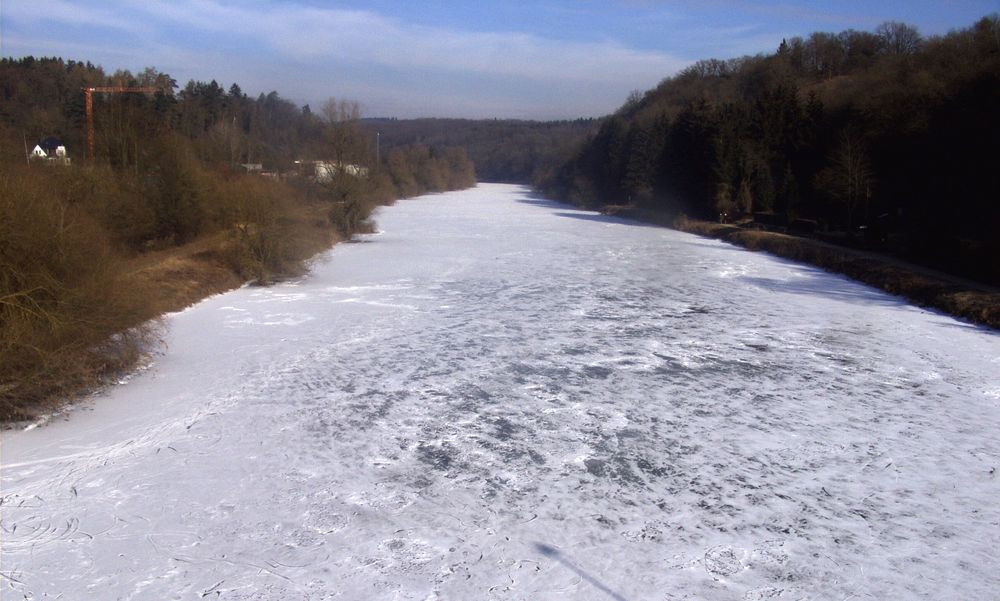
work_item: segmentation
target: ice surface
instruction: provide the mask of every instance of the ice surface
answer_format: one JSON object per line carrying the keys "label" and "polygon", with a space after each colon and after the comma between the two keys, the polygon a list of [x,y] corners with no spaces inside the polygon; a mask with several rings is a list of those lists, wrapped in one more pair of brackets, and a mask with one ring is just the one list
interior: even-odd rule
{"label": "ice surface", "polygon": [[381,234],[336,247],[301,281],[219,295],[170,318],[166,349],[151,367],[60,420],[29,431],[3,433],[0,582],[2,599],[689,599],[987,599],[1000,590],[1000,484],[1000,337],[820,270],[672,231],[621,221],[538,200],[520,186],[481,185],[475,190],[411,199],[377,214]]}

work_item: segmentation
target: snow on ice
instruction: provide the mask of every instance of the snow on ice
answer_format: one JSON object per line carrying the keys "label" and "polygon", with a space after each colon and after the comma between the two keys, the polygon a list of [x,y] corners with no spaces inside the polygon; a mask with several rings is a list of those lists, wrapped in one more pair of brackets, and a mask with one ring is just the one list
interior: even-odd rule
{"label": "snow on ice", "polygon": [[338,246],[318,260],[309,278],[268,288],[243,288],[171,316],[165,348],[149,368],[47,426],[3,434],[0,585],[3,599],[656,599],[986,599],[1000,589],[995,551],[1000,547],[1000,339],[994,332],[924,310],[836,275],[673,231],[617,220],[539,200],[519,186],[481,185],[477,189],[409,200],[378,212],[381,233]]}

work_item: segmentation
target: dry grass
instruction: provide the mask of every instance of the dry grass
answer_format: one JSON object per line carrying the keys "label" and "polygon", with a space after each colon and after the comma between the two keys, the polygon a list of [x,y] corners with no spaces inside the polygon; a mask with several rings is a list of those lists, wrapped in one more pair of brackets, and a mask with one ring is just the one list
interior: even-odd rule
{"label": "dry grass", "polygon": [[206,297],[239,287],[244,281],[214,252],[189,252],[186,247],[179,247],[175,256],[163,257],[159,261],[132,273],[132,280],[137,287],[148,291],[151,301],[149,307],[150,317],[182,309]]}
{"label": "dry grass", "polygon": [[[263,228],[249,223],[193,241],[182,246],[139,256],[128,263],[136,283],[153,296],[152,315],[180,310],[209,296],[236,288],[248,281],[256,281],[261,284],[302,273],[306,260],[343,239],[339,229],[327,218],[328,206],[321,202],[302,201],[287,208],[273,233],[260,233]],[[252,236],[277,235],[287,236],[281,247],[285,252],[267,261],[253,246]]]}

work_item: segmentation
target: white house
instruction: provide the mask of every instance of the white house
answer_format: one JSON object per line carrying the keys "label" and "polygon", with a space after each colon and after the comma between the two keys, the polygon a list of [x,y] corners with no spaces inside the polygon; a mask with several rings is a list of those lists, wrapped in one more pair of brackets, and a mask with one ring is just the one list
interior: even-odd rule
{"label": "white house", "polygon": [[355,177],[366,177],[368,172],[367,168],[354,164],[345,164],[322,161],[318,161],[315,166],[316,170],[316,177],[317,181],[329,181],[339,174],[349,175]]}
{"label": "white house", "polygon": [[65,146],[60,144],[51,137],[41,143],[36,145],[29,155],[28,159],[41,161],[45,164],[50,165],[56,164],[65,165],[69,165],[71,160],[67,155],[67,151]]}
{"label": "white house", "polygon": [[305,174],[314,177],[317,182],[327,182],[332,180],[335,176],[343,174],[359,178],[367,177],[368,173],[368,168],[360,165],[339,163],[330,161],[296,161],[294,162],[302,167]]}

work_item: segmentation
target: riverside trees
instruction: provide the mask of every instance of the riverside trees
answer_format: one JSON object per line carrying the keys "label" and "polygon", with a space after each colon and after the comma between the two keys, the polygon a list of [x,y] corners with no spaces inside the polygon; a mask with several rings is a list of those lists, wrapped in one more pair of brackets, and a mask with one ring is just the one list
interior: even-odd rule
{"label": "riverside trees", "polygon": [[[213,271],[233,279],[265,281],[299,269],[303,261],[338,233],[347,236],[360,229],[376,204],[409,195],[474,185],[474,168],[463,152],[442,148],[400,148],[385,169],[374,169],[375,156],[358,125],[357,103],[338,103],[333,119],[325,120],[271,92],[251,99],[235,83],[227,90],[216,82],[189,82],[179,90],[171,77],[150,68],[137,75],[121,70],[109,76],[92,63],[30,58],[0,60],[0,421],[28,417],[44,400],[63,397],[136,360],[149,327],[141,326],[165,304],[140,287],[129,264],[150,251],[172,252],[179,245],[198,240]],[[247,173],[262,163],[275,175],[289,172],[298,158],[347,160],[364,166],[371,176],[336,174],[335,189],[303,177],[263,177]],[[155,86],[162,90],[154,94],[95,95],[96,157],[85,159],[83,88],[98,86]],[[26,165],[24,146],[48,136],[58,137],[74,158],[71,166]],[[168,277],[188,281],[189,273],[170,273]]]}

